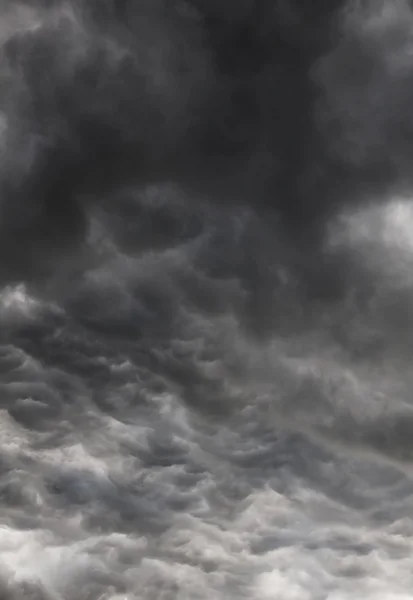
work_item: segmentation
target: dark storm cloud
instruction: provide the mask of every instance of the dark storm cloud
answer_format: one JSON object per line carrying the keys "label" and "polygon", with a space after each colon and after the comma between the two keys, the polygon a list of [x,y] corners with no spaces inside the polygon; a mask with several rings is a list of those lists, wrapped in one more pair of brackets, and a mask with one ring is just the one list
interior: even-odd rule
{"label": "dark storm cloud", "polygon": [[[47,421],[58,421],[67,396],[68,381],[82,381],[98,406],[109,411],[118,383],[111,366],[120,357],[136,367],[150,392],[176,389],[190,406],[221,414],[231,410],[226,379],[244,380],[243,360],[227,348],[244,335],[270,340],[275,334],[294,336],[325,329],[339,349],[360,360],[385,354],[388,345],[409,347],[410,289],[381,292],[370,302],[383,277],[344,245],[323,256],[323,227],[334,212],[371,199],[384,181],[399,191],[409,182],[409,28],[413,17],[407,3],[343,6],[342,2],[330,3],[326,13],[324,3],[246,2],[236,3],[142,1],[133,3],[6,3],[2,22],[3,106],[0,264],[4,280],[47,278],[45,286],[16,293],[8,288],[2,291],[1,334],[7,348],[14,345],[68,377],[32,390],[33,404],[18,402],[12,417],[28,424],[35,413]],[[306,284],[326,294],[357,288],[356,306],[333,308],[305,301]],[[140,403],[142,394],[134,389],[120,394],[126,404]],[[30,392],[20,385],[4,401]]]}
{"label": "dark storm cloud", "polygon": [[[0,597],[11,600],[112,600],[192,598],[223,600],[285,598],[408,598],[412,588],[411,466],[412,456],[412,279],[411,210],[398,201],[411,187],[411,56],[412,9],[407,1],[255,0],[3,0],[0,13]],[[387,211],[366,210],[364,204],[384,200],[398,194]]]}
{"label": "dark storm cloud", "polygon": [[116,207],[117,191],[129,183],[144,188],[147,184],[175,181],[195,197],[222,203],[233,201],[274,210],[283,221],[287,238],[296,235],[294,243],[318,261],[321,232],[326,219],[344,206],[385,194],[388,187],[409,184],[412,128],[410,113],[411,84],[410,35],[412,16],[410,5],[402,0],[388,4],[380,2],[313,2],[270,0],[231,2],[192,0],[70,2],[56,1],[3,3],[1,34],[2,109],[1,218],[1,268],[4,277],[20,278],[36,271],[47,271],[63,253],[85,239],[91,207],[110,192]]}

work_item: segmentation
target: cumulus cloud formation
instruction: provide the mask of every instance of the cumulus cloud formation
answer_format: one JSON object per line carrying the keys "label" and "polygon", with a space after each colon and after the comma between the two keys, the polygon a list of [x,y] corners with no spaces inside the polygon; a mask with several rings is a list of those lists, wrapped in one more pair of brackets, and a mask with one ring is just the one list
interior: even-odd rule
{"label": "cumulus cloud formation", "polygon": [[4,600],[265,600],[276,597],[282,600],[406,600],[411,596],[413,412],[411,397],[413,254],[411,244],[413,8],[408,0],[100,0],[3,0],[0,9],[0,595]]}

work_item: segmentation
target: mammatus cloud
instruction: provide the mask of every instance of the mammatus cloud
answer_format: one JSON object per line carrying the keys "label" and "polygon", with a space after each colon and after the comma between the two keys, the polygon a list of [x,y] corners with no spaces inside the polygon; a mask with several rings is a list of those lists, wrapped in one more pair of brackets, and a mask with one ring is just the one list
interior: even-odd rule
{"label": "mammatus cloud", "polygon": [[412,352],[411,135],[412,7],[407,1],[279,0],[3,0],[0,9],[0,599],[11,600],[408,600],[412,589]]}

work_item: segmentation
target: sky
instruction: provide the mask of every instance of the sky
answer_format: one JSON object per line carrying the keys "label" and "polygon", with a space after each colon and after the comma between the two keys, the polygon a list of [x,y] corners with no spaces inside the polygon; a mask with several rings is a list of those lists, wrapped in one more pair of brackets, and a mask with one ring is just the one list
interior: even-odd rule
{"label": "sky", "polygon": [[412,598],[413,416],[411,367],[413,307],[412,177],[413,7],[408,0],[312,0],[82,0],[3,0],[0,14],[0,597],[9,600],[401,600]]}

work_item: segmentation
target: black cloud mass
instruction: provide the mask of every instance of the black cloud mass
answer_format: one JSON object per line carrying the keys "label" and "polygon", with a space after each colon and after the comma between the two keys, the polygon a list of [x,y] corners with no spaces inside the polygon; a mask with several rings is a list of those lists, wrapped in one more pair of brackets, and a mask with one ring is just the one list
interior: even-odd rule
{"label": "black cloud mass", "polygon": [[406,600],[411,596],[413,413],[411,394],[413,227],[413,4],[407,0],[2,0],[0,7],[0,599],[9,600]]}
{"label": "black cloud mass", "polygon": [[[324,2],[277,2],[270,0],[217,3],[211,1],[57,2],[5,3],[3,10],[3,146],[1,219],[3,252],[15,258],[17,272],[37,268],[55,251],[80,242],[88,228],[91,206],[102,201],[102,196],[123,188],[174,183],[198,198],[206,197],[222,204],[229,201],[271,211],[288,229],[288,236],[304,237],[317,248],[327,219],[345,205],[374,200],[395,187],[409,185],[411,132],[409,75],[410,9],[407,4]],[[24,238],[24,253],[17,250]]]}

